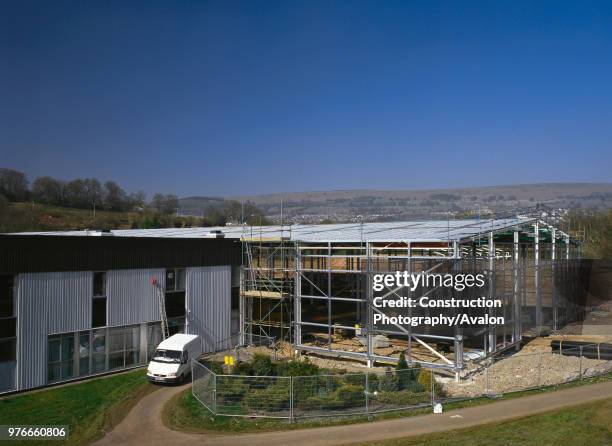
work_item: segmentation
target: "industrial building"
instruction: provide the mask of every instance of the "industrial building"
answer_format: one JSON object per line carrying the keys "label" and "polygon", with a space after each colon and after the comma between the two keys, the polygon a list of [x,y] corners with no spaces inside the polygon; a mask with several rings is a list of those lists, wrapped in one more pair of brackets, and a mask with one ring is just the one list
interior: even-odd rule
{"label": "industrial building", "polygon": [[[519,345],[525,333],[536,335],[558,328],[582,316],[582,292],[576,281],[580,255],[579,246],[543,215],[524,215],[511,218],[493,219],[311,225],[130,230],[115,230],[105,235],[96,232],[78,231],[0,236],[0,274],[2,278],[2,330],[0,368],[0,391],[21,390],[143,364],[160,339],[160,312],[150,278],[155,277],[162,292],[171,329],[202,335],[207,351],[227,348],[231,334],[239,332],[241,343],[248,343],[253,336],[268,336],[291,343],[293,351],[359,360],[371,364],[397,362],[397,355],[389,353],[389,343],[400,347],[409,361],[446,369],[459,375],[471,350],[482,358]],[[389,299],[405,295],[469,299],[501,299],[503,306],[473,312],[504,317],[504,323],[479,327],[417,327],[374,324],[374,313],[382,311],[371,304],[374,298]],[[387,288],[377,293],[372,290],[372,275],[394,271],[462,273],[486,273],[486,285],[476,291],[453,294],[443,287]],[[415,351],[427,351],[433,359],[423,360]],[[390,309],[384,311],[391,316],[407,310]],[[440,310],[450,315],[457,310],[452,308]]]}
{"label": "industrial building", "polygon": [[238,315],[237,304],[239,287],[240,243],[235,240],[206,238],[202,239],[122,238],[99,232],[82,232],[75,236],[9,235],[0,235],[0,392],[30,389],[54,383],[140,366],[147,363],[151,354],[162,338],[159,298],[164,300],[170,334],[181,331],[200,335],[205,351],[227,347],[232,329],[232,291],[234,295],[234,330],[238,333]]}

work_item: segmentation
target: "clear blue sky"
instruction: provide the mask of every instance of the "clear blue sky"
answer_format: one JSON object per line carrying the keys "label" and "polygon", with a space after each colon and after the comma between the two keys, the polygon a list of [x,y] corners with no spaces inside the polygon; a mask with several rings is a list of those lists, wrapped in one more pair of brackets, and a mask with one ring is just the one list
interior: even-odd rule
{"label": "clear blue sky", "polygon": [[0,165],[26,171],[30,177],[46,174],[68,179],[79,176],[116,180],[128,190],[163,191],[186,195],[228,195],[291,191],[368,188],[431,188],[542,182],[611,182],[612,174],[612,2],[514,1],[382,2],[332,1],[204,1],[118,2],[10,1],[0,2]]}

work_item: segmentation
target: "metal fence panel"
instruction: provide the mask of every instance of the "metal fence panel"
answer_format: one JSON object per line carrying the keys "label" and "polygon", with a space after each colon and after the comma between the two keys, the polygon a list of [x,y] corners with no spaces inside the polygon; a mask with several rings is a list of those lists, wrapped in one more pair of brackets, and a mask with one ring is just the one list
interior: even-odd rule
{"label": "metal fence panel", "polygon": [[214,413],[216,412],[215,401],[216,401],[215,394],[215,383],[216,375],[206,367],[198,362],[192,359],[191,365],[192,367],[192,393],[195,398],[209,410]]}
{"label": "metal fence panel", "polygon": [[215,415],[280,418],[301,418],[369,414],[428,406],[438,402],[446,402],[483,396],[508,393],[559,384],[612,371],[612,361],[585,358],[580,351],[564,349],[562,354],[550,352],[516,355],[503,358],[488,358],[465,379],[457,381],[451,376],[442,372],[421,368],[415,368],[396,371],[389,368],[384,374],[366,373],[336,374],[292,377],[284,376],[263,376],[217,375],[200,363],[192,361],[193,395]]}
{"label": "metal fence panel", "polygon": [[368,412],[373,413],[413,408],[431,404],[432,400],[433,384],[430,380],[434,376],[432,371],[419,368],[413,368],[396,371],[391,369],[382,375],[378,375],[371,373],[368,376]]}
{"label": "metal fence panel", "polygon": [[221,375],[216,376],[216,411],[218,415],[260,417],[287,418],[290,416],[290,377],[260,376]]}
{"label": "metal fence panel", "polygon": [[344,375],[325,375],[293,377],[293,405],[295,417],[313,417],[356,414],[366,413],[366,374],[346,374]]}

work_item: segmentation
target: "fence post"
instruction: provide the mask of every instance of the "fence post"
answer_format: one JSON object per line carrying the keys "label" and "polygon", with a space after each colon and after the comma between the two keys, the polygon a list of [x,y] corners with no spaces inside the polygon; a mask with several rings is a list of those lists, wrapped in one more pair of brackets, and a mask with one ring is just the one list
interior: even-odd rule
{"label": "fence post", "polygon": [[291,376],[289,377],[289,381],[290,387],[289,385],[290,401],[290,418],[291,422],[294,422],[294,402],[293,381],[293,377]]}
{"label": "fence post", "polygon": [[430,369],[429,374],[430,372],[430,384],[431,400],[432,410],[435,404],[434,384],[434,379],[435,379],[433,371],[433,369]]}
{"label": "fence post", "polygon": [[213,374],[213,400],[214,414],[217,415],[217,374],[211,371]]}
{"label": "fence post", "polygon": [[582,364],[583,348],[584,347],[580,346],[580,350],[579,365],[579,379],[582,380]]}
{"label": "fence post", "polygon": [[538,382],[537,387],[541,387],[541,378],[542,360],[542,352],[539,353],[538,373]]}
{"label": "fence post", "polygon": [[369,415],[369,373],[366,372],[365,375],[365,411],[366,415]]}
{"label": "fence post", "polygon": [[192,389],[191,390],[193,396],[195,396],[194,391],[194,360],[192,357],[190,365],[191,367]]}
{"label": "fence post", "polygon": [[484,388],[485,394],[488,396],[490,394],[489,371],[491,363],[491,361],[490,360],[485,363],[485,390]]}

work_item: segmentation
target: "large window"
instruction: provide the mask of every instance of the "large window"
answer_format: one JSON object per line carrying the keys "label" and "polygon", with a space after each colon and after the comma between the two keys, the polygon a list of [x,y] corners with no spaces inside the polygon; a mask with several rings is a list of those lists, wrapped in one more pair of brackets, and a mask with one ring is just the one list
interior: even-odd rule
{"label": "large window", "polygon": [[139,326],[108,329],[109,345],[109,370],[127,367],[137,364],[139,361],[140,335]]}
{"label": "large window", "polygon": [[[144,352],[140,356],[140,336],[141,324],[122,327],[95,329],[80,332],[52,335],[48,337],[48,382],[51,383],[89,375],[103,373],[108,371],[136,366],[145,362]],[[155,328],[151,328],[148,333],[148,342],[156,345],[149,347],[154,350],[161,340],[161,331],[158,336],[154,334]],[[159,330],[159,323],[156,328]]]}
{"label": "large window", "polygon": [[64,334],[60,335],[49,336],[48,341],[48,382],[54,382],[69,379],[74,377],[74,334]]}
{"label": "large window", "polygon": [[162,340],[161,324],[157,322],[155,323],[149,323],[147,327],[147,357],[150,359],[154,353],[157,347]]}
{"label": "large window", "polygon": [[106,286],[106,272],[94,272],[93,283],[92,313],[92,327],[102,327],[107,325],[107,316],[106,311],[107,307]]}
{"label": "large window", "polygon": [[185,287],[186,275],[185,269],[181,268],[166,269],[166,285],[165,283],[166,292],[185,291]]}
{"label": "large window", "polygon": [[90,365],[91,335],[89,331],[79,333],[78,355],[79,365],[79,376],[85,376],[90,374]]}
{"label": "large window", "polygon": [[16,349],[16,324],[15,309],[14,286],[14,277],[11,275],[0,275],[0,391],[10,390],[14,389],[15,385]]}
{"label": "large window", "polygon": [[106,371],[106,330],[102,329],[103,330],[93,330],[92,335],[92,348],[91,352],[92,358],[92,364],[91,373],[98,373]]}
{"label": "large window", "polygon": [[185,316],[185,284],[186,278],[185,269],[174,268],[166,270],[165,301],[166,313],[168,318],[182,317]]}

